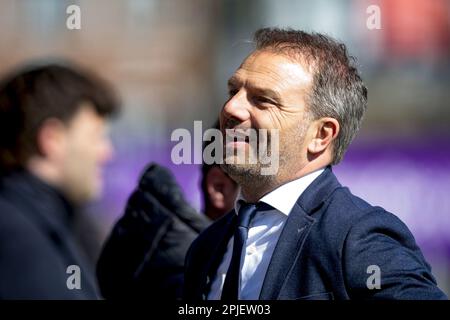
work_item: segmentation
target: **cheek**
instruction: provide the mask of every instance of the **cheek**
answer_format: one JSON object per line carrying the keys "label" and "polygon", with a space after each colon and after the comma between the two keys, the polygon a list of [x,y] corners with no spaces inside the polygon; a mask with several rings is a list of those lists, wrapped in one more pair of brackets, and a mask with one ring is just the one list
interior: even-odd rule
{"label": "cheek", "polygon": [[279,128],[279,123],[277,113],[276,111],[269,109],[265,109],[267,110],[258,110],[254,111],[251,115],[252,127],[255,128],[262,129],[266,129]]}
{"label": "cheek", "polygon": [[99,143],[96,138],[92,135],[85,134],[87,135],[81,135],[74,139],[69,147],[68,157],[70,157],[69,161],[73,163],[74,162],[78,162],[73,165],[79,168],[83,168],[86,170],[90,170],[96,162],[99,156],[98,147]]}
{"label": "cheek", "polygon": [[305,148],[305,143],[307,139],[307,130],[302,123],[296,122],[298,123],[293,123],[280,132],[280,148],[283,149],[283,152],[291,154],[296,154],[300,156]]}
{"label": "cheek", "polygon": [[298,121],[298,114],[283,112],[279,108],[271,108],[263,110],[257,110],[254,114],[254,123],[256,128],[278,129],[283,130],[289,127],[294,123]]}

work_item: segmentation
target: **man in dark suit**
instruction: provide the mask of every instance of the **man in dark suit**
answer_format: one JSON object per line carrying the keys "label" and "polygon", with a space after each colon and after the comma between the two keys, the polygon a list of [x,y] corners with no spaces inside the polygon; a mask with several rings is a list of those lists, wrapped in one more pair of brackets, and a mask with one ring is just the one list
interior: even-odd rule
{"label": "man in dark suit", "polygon": [[[221,167],[239,184],[241,189],[233,211],[216,222],[200,235],[190,248],[186,259],[185,296],[186,300],[219,299],[230,301],[241,299],[446,299],[445,295],[437,286],[430,269],[408,228],[398,218],[379,207],[374,207],[353,195],[336,180],[331,166],[340,162],[346,150],[359,128],[367,103],[367,90],[343,45],[324,35],[293,30],[261,29],[255,33],[256,49],[244,61],[228,82],[230,95],[220,114],[221,130],[226,137],[232,135],[232,139],[224,141],[224,162]],[[279,167],[274,174],[262,174],[263,161],[249,162],[250,154],[265,148],[276,152],[277,148],[270,147],[277,143]],[[242,136],[246,129],[269,129],[279,134],[270,134],[265,147],[261,138],[256,146]]]}

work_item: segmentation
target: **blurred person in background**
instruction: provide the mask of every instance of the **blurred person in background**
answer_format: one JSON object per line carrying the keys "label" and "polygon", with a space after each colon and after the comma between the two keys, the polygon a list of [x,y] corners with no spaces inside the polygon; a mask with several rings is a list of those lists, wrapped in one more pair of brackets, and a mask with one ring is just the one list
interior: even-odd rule
{"label": "blurred person in background", "polygon": [[256,49],[247,57],[229,80],[229,98],[223,106],[220,116],[220,126],[225,136],[227,128],[231,131],[253,129],[279,129],[279,169],[275,174],[265,175],[261,174],[262,162],[253,164],[241,159],[263,145],[254,146],[245,141],[224,143],[225,147],[234,150],[241,148],[246,152],[225,153],[223,168],[240,187],[240,192],[231,212],[214,223],[194,241],[187,254],[185,280],[185,297],[188,301],[217,300],[234,301],[238,300],[353,299],[446,299],[445,295],[437,286],[429,265],[425,260],[410,231],[397,217],[380,207],[374,207],[354,195],[339,183],[332,171],[332,165],[339,163],[359,128],[367,105],[367,90],[344,45],[325,35],[294,30],[263,28],[255,33]]}
{"label": "blurred person in background", "polygon": [[[199,213],[185,200],[182,190],[169,170],[157,164],[152,163],[144,170],[137,187],[129,198],[124,214],[115,225],[103,248],[97,267],[97,275],[102,295],[107,299],[128,299],[132,298],[178,300],[182,299],[184,280],[184,264],[187,251],[193,240],[215,220],[231,210],[238,192],[237,184],[216,164],[202,164],[201,188],[204,202],[203,213]],[[203,145],[203,149],[214,141],[208,141]]]}
{"label": "blurred person in background", "polygon": [[[108,85],[95,76],[76,67],[63,64],[49,64],[21,69],[3,79],[0,84],[0,299],[97,299],[98,295],[93,266],[89,263],[87,256],[75,234],[74,225],[82,205],[98,197],[102,189],[102,168],[112,155],[112,147],[107,134],[107,119],[118,111],[118,103],[114,93]],[[78,277],[69,279],[71,275]]]}
{"label": "blurred person in background", "polygon": [[[203,211],[211,220],[216,220],[228,213],[232,209],[239,190],[237,184],[227,173],[223,171],[219,164],[214,163],[208,164],[203,161],[202,166],[201,185],[201,189],[203,197]],[[203,150],[215,141],[210,138],[210,141],[207,140],[203,145]],[[213,127],[215,129],[220,130],[220,125],[218,120]],[[211,156],[214,157],[215,153],[213,149]]]}

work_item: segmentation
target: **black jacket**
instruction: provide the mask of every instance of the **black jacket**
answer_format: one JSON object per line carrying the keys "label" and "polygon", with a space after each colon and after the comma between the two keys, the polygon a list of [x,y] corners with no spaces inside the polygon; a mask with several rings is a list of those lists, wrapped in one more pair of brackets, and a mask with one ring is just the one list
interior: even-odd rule
{"label": "black jacket", "polygon": [[[96,289],[95,278],[74,237],[72,227],[73,209],[60,193],[31,174],[21,170],[0,178],[0,299],[94,299],[98,297]],[[70,265],[77,265],[80,269],[81,289],[69,289],[67,285],[68,278],[75,273],[67,272]]]}
{"label": "black jacket", "polygon": [[184,262],[186,253],[192,242],[210,223],[207,217],[198,213],[186,203],[180,189],[170,172],[165,168],[152,164],[144,172],[136,189],[129,198],[124,215],[120,218],[106,242],[97,265],[97,275],[102,295],[108,299],[126,299],[135,298],[176,300],[182,298],[184,278]]}

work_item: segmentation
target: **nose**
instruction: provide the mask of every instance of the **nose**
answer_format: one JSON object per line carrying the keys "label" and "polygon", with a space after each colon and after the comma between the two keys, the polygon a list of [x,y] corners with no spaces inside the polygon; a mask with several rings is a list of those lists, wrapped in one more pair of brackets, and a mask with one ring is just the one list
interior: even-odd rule
{"label": "nose", "polygon": [[250,118],[250,104],[247,98],[247,94],[246,94],[245,90],[241,89],[241,90],[229,99],[225,104],[221,112],[223,124],[229,120],[233,120],[239,123],[244,122]]}

